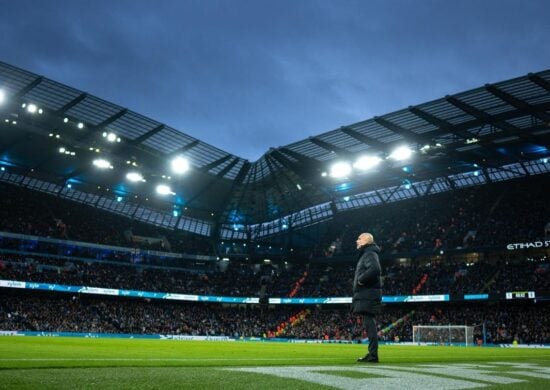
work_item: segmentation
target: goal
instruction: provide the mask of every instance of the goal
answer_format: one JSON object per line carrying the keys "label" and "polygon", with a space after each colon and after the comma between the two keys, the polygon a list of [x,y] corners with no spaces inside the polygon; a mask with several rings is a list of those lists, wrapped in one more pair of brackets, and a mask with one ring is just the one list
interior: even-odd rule
{"label": "goal", "polygon": [[441,325],[437,326],[427,325],[413,325],[413,343],[436,345],[474,345],[474,326],[458,325]]}

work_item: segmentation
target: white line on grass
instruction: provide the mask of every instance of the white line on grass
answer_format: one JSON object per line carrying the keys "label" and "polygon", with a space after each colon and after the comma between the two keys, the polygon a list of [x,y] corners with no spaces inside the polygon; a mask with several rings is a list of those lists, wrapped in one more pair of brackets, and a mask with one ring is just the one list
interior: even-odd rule
{"label": "white line on grass", "polygon": [[[4,362],[17,361],[146,361],[144,362],[151,361],[288,361],[289,357],[277,358],[252,358],[249,357],[245,358],[0,358],[0,361]],[[292,357],[292,360],[305,361],[339,361],[346,360],[346,358],[340,357]],[[524,358],[539,361],[543,360],[544,361],[550,360],[550,358],[542,358],[530,356],[523,356],[519,355],[512,358],[516,359],[520,359]],[[391,360],[410,360],[410,357],[392,357]],[[489,358],[493,357],[502,359],[502,356],[484,356]],[[424,359],[418,359],[419,364]],[[488,363],[485,361],[480,361],[480,363]],[[448,362],[451,363],[459,363],[457,362]],[[353,360],[353,356],[349,358]]]}
{"label": "white line on grass", "polygon": [[[0,361],[251,361],[252,358],[0,358]],[[326,357],[324,358],[292,358],[292,360],[340,360],[343,358],[332,357],[334,358]],[[288,361],[290,358],[253,358],[254,361]]]}

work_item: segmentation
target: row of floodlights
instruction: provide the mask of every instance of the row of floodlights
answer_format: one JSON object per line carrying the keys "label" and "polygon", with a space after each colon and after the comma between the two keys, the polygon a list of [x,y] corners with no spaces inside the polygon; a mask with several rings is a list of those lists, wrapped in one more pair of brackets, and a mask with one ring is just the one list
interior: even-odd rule
{"label": "row of floodlights", "polygon": [[[177,174],[184,174],[190,167],[188,160],[180,156],[173,159],[171,164],[172,171]],[[101,158],[93,160],[92,164],[99,169],[114,169],[113,165],[108,160]],[[43,109],[38,107],[34,104],[23,103],[21,107],[26,109],[29,114],[43,114]],[[130,172],[126,174],[126,179],[132,182],[145,182],[143,175],[138,172]],[[156,188],[156,192],[161,195],[173,195],[175,194],[169,186],[165,184],[159,184]],[[102,135],[108,142],[121,142],[121,138],[112,132],[103,132]],[[67,155],[75,156],[75,152],[71,151],[64,147],[59,147],[59,153]],[[0,103],[4,102],[5,96],[4,92],[0,90]],[[79,129],[84,129],[84,124],[80,122],[76,124]],[[69,118],[65,117],[63,120],[64,124],[69,122]],[[55,134],[56,138],[60,138],[60,136]],[[99,148],[94,150],[99,153]],[[49,136],[55,136],[52,132]]]}
{"label": "row of floodlights", "polygon": [[[31,114],[38,114],[40,115],[44,113],[43,109],[32,103],[26,104],[28,103],[22,103],[22,108],[26,109],[27,112]],[[77,128],[79,129],[83,129],[84,127],[84,123],[82,122],[78,122],[77,124]],[[68,123],[70,118],[64,117],[63,121],[64,123]]]}
{"label": "row of floodlights", "polygon": [[[349,176],[354,169],[361,171],[366,171],[374,168],[384,160],[377,156],[372,156],[366,155],[359,158],[352,164],[344,161],[340,161],[333,164],[330,168],[329,172],[323,172],[321,176],[329,176],[335,178],[341,178]],[[408,160],[412,155],[413,151],[407,146],[400,146],[393,151],[387,158],[399,161]]]}
{"label": "row of floodlights", "polygon": [[[171,161],[171,168],[173,173],[178,174],[182,174],[189,170],[190,166],[189,161],[183,157],[178,156]],[[126,174],[126,179],[131,182],[136,183],[142,182],[146,182],[145,178],[140,172],[136,171],[131,171]],[[113,169],[113,166],[110,161],[102,158],[97,159],[93,160],[93,165],[99,169]],[[175,194],[169,186],[165,184],[158,184],[156,187],[156,192],[161,195],[173,195]],[[172,178],[169,176],[165,176],[164,174],[163,178]]]}

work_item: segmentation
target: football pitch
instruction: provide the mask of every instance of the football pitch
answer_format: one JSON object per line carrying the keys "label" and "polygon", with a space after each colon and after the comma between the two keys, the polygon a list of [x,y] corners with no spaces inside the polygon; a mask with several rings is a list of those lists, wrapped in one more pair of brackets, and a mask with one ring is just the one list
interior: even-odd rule
{"label": "football pitch", "polygon": [[0,389],[25,388],[55,389],[92,388],[143,389],[171,388],[255,389],[436,389],[550,389],[550,349],[455,347],[380,346],[380,363],[367,365],[354,361],[366,352],[366,346],[354,344],[308,344],[265,342],[239,342],[68,338],[28,337],[7,337],[0,337]]}

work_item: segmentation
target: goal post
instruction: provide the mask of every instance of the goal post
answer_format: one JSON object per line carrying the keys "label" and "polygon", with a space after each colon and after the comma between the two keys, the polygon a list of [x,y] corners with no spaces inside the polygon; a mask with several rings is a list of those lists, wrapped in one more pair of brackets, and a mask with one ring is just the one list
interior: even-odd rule
{"label": "goal post", "polygon": [[413,325],[413,343],[435,345],[464,345],[469,346],[474,345],[474,326],[458,325]]}

